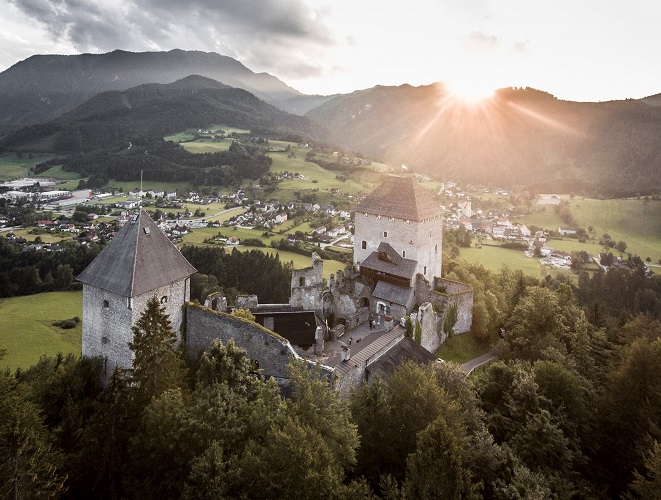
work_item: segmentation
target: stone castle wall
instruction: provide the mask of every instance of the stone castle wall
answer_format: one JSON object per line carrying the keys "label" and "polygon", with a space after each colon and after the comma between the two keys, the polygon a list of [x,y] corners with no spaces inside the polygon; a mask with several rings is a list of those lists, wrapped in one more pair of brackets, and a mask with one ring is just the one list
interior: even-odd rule
{"label": "stone castle wall", "polygon": [[213,340],[220,339],[226,344],[232,338],[237,346],[246,350],[250,358],[257,361],[264,375],[268,377],[273,377],[281,381],[288,378],[287,366],[291,359],[298,357],[289,342],[285,339],[253,322],[195,305],[189,304],[186,309],[186,344],[189,354],[193,357],[199,356],[203,351],[207,350]]}
{"label": "stone castle wall", "polygon": [[313,254],[312,259],[312,267],[298,270],[292,270],[290,305],[293,307],[300,308],[306,310],[311,310],[320,313],[323,309],[323,262],[318,255]]}
{"label": "stone castle wall", "polygon": [[417,319],[420,323],[422,335],[420,343],[424,348],[433,353],[438,349],[447,338],[447,333],[442,330],[442,317],[434,309],[434,307],[431,303],[427,302],[420,306],[417,315]]}
{"label": "stone castle wall", "polygon": [[188,278],[164,286],[133,298],[125,297],[91,285],[83,285],[83,312],[82,355],[86,357],[101,357],[104,361],[104,370],[103,375],[106,381],[116,367],[129,370],[132,366],[133,354],[129,346],[133,336],[131,328],[144,312],[149,299],[155,296],[159,299],[171,321],[173,329],[180,339],[183,317],[183,306],[189,301],[190,287]]}
{"label": "stone castle wall", "polygon": [[127,345],[132,339],[131,327],[133,320],[133,310],[128,307],[128,298],[90,285],[83,285],[82,348],[82,356],[87,357],[100,357],[104,362],[104,370],[103,375],[105,379],[109,378],[116,366],[126,369],[132,368],[133,353]]}
{"label": "stone castle wall", "polygon": [[441,278],[434,279],[434,283],[435,287],[443,291],[433,290],[431,286],[418,274],[416,286],[416,305],[420,306],[422,303],[429,302],[434,305],[437,311],[446,311],[451,304],[456,304],[458,317],[457,322],[454,327],[454,333],[465,333],[471,330],[472,322],[472,313],[474,293],[470,285]]}

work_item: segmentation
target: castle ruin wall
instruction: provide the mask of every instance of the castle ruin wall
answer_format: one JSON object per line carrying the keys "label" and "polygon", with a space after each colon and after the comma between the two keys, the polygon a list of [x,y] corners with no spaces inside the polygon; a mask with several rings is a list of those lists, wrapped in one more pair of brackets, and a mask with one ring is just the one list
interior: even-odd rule
{"label": "castle ruin wall", "polygon": [[268,377],[273,377],[281,381],[289,378],[287,366],[291,359],[299,357],[287,340],[253,322],[232,316],[228,314],[210,310],[196,305],[189,304],[186,309],[186,345],[190,355],[196,357],[209,348],[212,341],[219,338],[226,344],[231,338],[237,346],[246,350],[250,358],[256,360],[264,375]]}

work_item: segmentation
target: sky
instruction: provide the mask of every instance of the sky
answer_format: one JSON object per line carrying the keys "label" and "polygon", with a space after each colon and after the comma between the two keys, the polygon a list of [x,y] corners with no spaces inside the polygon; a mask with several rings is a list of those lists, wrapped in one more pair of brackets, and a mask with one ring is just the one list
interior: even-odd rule
{"label": "sky", "polygon": [[549,92],[561,99],[580,101],[600,101],[641,97],[661,93],[661,65],[658,60],[661,43],[661,3],[651,0],[408,0],[398,2],[375,0],[0,0],[0,72],[35,54],[103,53],[118,49],[133,51],[154,51],[180,49],[210,51],[234,57],[253,71],[271,73],[296,89],[309,94],[345,93],[378,85],[426,85],[441,80],[468,97],[506,86],[531,87]]}

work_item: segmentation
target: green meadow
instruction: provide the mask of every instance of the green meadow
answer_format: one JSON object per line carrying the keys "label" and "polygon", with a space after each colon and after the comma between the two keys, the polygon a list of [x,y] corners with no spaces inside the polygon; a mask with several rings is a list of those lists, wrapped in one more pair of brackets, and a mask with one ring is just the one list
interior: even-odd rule
{"label": "green meadow", "polygon": [[598,238],[605,233],[609,234],[613,240],[618,241],[622,240],[627,243],[627,252],[639,256],[643,259],[650,257],[654,263],[661,259],[661,201],[630,199],[597,200],[589,199],[575,199],[570,202],[571,212],[578,225],[586,228],[591,224],[594,228]]}
{"label": "green meadow", "polygon": [[38,175],[40,176],[49,177],[60,180],[66,180],[70,181],[75,180],[79,180],[81,176],[76,172],[72,172],[64,171],[61,165],[56,165]]}
{"label": "green meadow", "polygon": [[509,249],[496,246],[484,245],[480,248],[476,247],[464,248],[460,248],[459,258],[469,262],[481,264],[486,269],[495,273],[499,273],[504,265],[511,269],[520,269],[526,274],[538,277],[543,277],[549,273],[549,267],[540,264],[539,259],[533,258],[527,258],[522,250]]}
{"label": "green meadow", "polygon": [[55,355],[59,352],[81,354],[81,323],[71,329],[62,329],[53,325],[54,322],[77,317],[82,318],[82,291],[70,292],[53,292],[27,296],[0,299],[0,347],[7,351],[6,357],[0,361],[0,366],[14,370],[18,368],[26,368],[35,364],[42,354]]}
{"label": "green meadow", "polygon": [[[567,252],[583,250],[596,255],[603,249],[597,242],[604,234],[609,234],[614,241],[625,241],[627,245],[626,253],[640,256],[644,261],[649,256],[652,262],[657,262],[661,257],[661,201],[638,199],[617,199],[601,200],[585,198],[573,198],[563,197],[567,201],[577,227],[582,227],[587,230],[591,225],[594,231],[592,242],[583,244],[574,239],[550,240],[547,245]],[[547,230],[557,231],[558,227],[566,226],[555,212],[552,205],[543,206],[535,205],[534,213],[513,219],[518,222],[543,227]],[[617,251],[611,250],[614,254],[619,255]]]}
{"label": "green meadow", "polygon": [[169,135],[164,137],[164,140],[176,142],[189,141],[193,140],[196,136],[205,137],[210,137],[219,133],[223,132],[227,134],[235,133],[240,134],[249,134],[250,130],[241,129],[220,124],[214,124],[207,128],[210,132],[209,134],[198,134],[198,128],[190,128],[184,131]]}
{"label": "green meadow", "polygon": [[0,153],[0,181],[7,181],[19,177],[27,177],[29,169],[42,162],[50,159],[54,156],[50,154],[34,154],[31,159],[28,154],[21,154],[21,158],[17,153]]}

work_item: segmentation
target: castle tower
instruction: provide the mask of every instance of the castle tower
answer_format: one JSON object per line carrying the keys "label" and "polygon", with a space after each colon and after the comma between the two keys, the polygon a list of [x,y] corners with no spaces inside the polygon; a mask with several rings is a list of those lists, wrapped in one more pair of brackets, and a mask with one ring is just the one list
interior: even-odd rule
{"label": "castle tower", "polygon": [[179,335],[183,317],[183,307],[190,297],[190,276],[196,271],[143,209],[139,210],[77,278],[83,285],[82,355],[88,357],[101,357],[104,361],[104,377],[110,377],[115,367],[131,368],[133,356],[128,344],[132,339],[132,327],[144,311],[147,302],[153,295],[158,298],[170,318],[174,331]]}
{"label": "castle tower", "polygon": [[297,270],[292,270],[290,306],[297,308],[301,308],[305,310],[312,310],[321,316],[323,313],[323,262],[319,255],[313,252],[312,257],[312,266],[308,268]]}
{"label": "castle tower", "polygon": [[374,252],[378,252],[381,244],[386,243],[395,250],[400,257],[416,262],[415,272],[420,274],[433,284],[433,277],[441,277],[442,251],[443,212],[439,204],[428,191],[417,184],[412,178],[390,177],[355,207],[354,264],[359,266]]}

